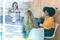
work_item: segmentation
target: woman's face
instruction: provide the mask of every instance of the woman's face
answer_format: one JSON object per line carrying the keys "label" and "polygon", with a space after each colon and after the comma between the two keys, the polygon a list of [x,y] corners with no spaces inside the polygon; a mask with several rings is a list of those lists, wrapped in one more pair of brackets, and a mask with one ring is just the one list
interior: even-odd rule
{"label": "woman's face", "polygon": [[16,2],[14,5],[14,8],[17,8],[18,6],[18,4]]}
{"label": "woman's face", "polygon": [[45,12],[45,16],[48,16],[48,12],[46,10]]}

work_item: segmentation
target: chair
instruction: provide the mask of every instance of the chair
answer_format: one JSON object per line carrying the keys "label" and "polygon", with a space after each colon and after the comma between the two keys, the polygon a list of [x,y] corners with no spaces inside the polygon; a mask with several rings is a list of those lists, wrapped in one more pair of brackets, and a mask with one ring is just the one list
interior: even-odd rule
{"label": "chair", "polygon": [[54,40],[52,38],[56,37],[55,36],[56,31],[59,24],[56,23],[56,25],[53,35],[49,37],[49,36],[43,38],[49,39],[51,39]]}

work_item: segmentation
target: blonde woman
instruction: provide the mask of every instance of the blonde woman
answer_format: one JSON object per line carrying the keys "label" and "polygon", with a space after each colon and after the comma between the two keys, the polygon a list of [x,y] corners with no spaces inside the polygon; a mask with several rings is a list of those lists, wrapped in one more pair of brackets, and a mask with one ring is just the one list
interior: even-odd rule
{"label": "blonde woman", "polygon": [[37,28],[37,23],[31,11],[29,9],[24,15],[24,22],[26,33],[29,33],[32,28]]}

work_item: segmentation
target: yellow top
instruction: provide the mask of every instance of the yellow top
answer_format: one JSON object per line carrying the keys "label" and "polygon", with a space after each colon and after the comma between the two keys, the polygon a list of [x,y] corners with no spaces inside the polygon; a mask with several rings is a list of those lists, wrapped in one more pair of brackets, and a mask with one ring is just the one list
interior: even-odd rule
{"label": "yellow top", "polygon": [[48,29],[55,28],[54,18],[52,17],[47,17],[49,18],[45,18],[43,25],[44,30],[45,29]]}

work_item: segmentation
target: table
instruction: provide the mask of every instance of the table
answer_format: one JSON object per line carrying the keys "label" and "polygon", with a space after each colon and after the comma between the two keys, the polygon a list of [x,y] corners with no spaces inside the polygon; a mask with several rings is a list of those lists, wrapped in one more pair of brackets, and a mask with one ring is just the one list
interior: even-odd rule
{"label": "table", "polygon": [[28,37],[29,39],[36,40],[44,40],[44,28],[33,28],[30,33]]}

